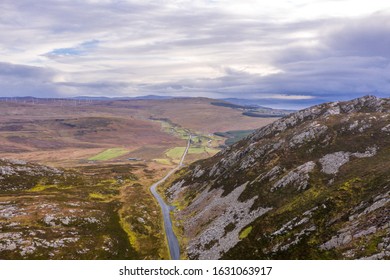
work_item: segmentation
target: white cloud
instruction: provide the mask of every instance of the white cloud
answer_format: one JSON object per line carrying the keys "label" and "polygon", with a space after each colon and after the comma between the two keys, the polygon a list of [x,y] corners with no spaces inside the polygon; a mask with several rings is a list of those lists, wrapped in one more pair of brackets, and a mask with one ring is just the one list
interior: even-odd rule
{"label": "white cloud", "polygon": [[[329,99],[341,97],[340,93],[352,95],[359,95],[372,91],[385,92],[389,90],[389,82],[383,73],[388,68],[390,58],[388,36],[390,31],[388,1],[354,1],[350,0],[332,1],[285,0],[263,1],[210,0],[154,1],[61,1],[3,0],[0,4],[2,15],[0,22],[0,62],[28,67],[34,66],[56,74],[36,78],[42,83],[34,83],[35,94],[39,95],[39,84],[44,85],[45,92],[51,89],[54,94],[94,94],[137,95],[159,93],[173,95],[189,95],[258,97],[290,100],[315,96],[325,96]],[[24,78],[16,75],[12,83],[7,83],[7,91],[20,93],[27,88]]]}
{"label": "white cloud", "polygon": [[316,98],[314,97],[316,96],[304,95],[296,95],[278,94],[263,94],[263,92],[260,96],[265,99],[288,100],[308,100]]}

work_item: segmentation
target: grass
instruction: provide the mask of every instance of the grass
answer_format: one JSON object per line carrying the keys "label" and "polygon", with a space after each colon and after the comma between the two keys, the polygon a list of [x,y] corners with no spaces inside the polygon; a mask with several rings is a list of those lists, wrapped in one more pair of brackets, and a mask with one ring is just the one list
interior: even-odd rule
{"label": "grass", "polygon": [[93,192],[95,193],[91,193],[90,192],[89,197],[93,199],[98,199],[103,200],[107,199],[107,196],[100,193]]}
{"label": "grass", "polygon": [[166,165],[170,165],[172,164],[170,160],[165,158],[156,158],[158,159],[154,159],[154,161],[160,164]]}
{"label": "grass", "polygon": [[202,146],[203,147],[191,147],[188,152],[190,154],[196,154],[207,153],[213,155],[219,152],[219,150],[218,149],[206,147]]}
{"label": "grass", "polygon": [[153,170],[153,176],[149,176],[151,170],[143,169],[145,170],[140,170],[138,175],[140,179],[137,187],[129,185],[125,188],[121,189],[121,201],[126,201],[120,211],[120,219],[122,228],[126,231],[130,242],[142,259],[168,259],[169,257],[167,243],[165,239],[163,222],[158,203],[150,193],[149,187],[155,181],[157,177],[161,177],[166,172],[159,170]]}
{"label": "grass", "polygon": [[203,147],[191,147],[190,149],[189,147],[188,153],[191,154],[200,154],[205,152],[205,148]]}
{"label": "grass", "polygon": [[240,233],[239,238],[242,239],[246,238],[248,236],[252,230],[252,226],[250,226],[246,228]]}
{"label": "grass", "polygon": [[[201,154],[205,153],[213,155],[219,152],[219,150],[217,149],[202,146],[200,147],[190,147],[188,151],[188,154]],[[185,147],[176,147],[171,149],[170,149],[166,152],[166,156],[174,160],[179,159],[181,158],[185,150]]]}
{"label": "grass", "polygon": [[103,161],[112,159],[123,155],[129,152],[128,150],[121,148],[110,148],[112,149],[108,149],[90,158],[87,160],[98,161]]}
{"label": "grass", "polygon": [[186,148],[187,147],[176,147],[171,149],[170,149],[166,152],[166,156],[173,159],[180,159],[182,156]]}
{"label": "grass", "polygon": [[213,148],[205,147],[205,151],[210,154],[213,155],[219,152],[221,150]]}
{"label": "grass", "polygon": [[[186,158],[186,162],[191,162],[214,155],[220,151],[218,148],[223,140],[223,138],[217,136],[209,133],[200,132],[188,129],[174,123],[168,119],[153,119],[160,123],[163,131],[176,137],[182,139],[188,140],[190,134],[192,135],[191,142],[191,146],[188,151],[189,158]],[[182,146],[178,146],[169,149],[165,153],[165,158],[158,158],[154,159],[155,162],[160,164],[167,165],[178,164],[186,148]]]}
{"label": "grass", "polygon": [[181,139],[188,139],[188,137],[189,131],[179,126],[174,124],[168,120],[158,120],[160,123],[162,127],[162,130],[165,132]]}
{"label": "grass", "polygon": [[37,185],[34,187],[28,190],[28,192],[40,192],[50,188],[57,188],[57,186],[55,185],[38,185],[40,184]]}
{"label": "grass", "polygon": [[48,189],[62,189],[60,190],[70,189],[73,187],[71,186],[66,186],[50,185],[43,185],[37,184],[36,186],[28,190],[27,192],[39,192],[44,191]]}

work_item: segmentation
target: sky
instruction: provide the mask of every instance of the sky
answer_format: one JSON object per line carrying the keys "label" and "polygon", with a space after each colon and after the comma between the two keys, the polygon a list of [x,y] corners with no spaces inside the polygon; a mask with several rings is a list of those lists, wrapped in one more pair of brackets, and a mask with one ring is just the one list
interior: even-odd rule
{"label": "sky", "polygon": [[381,0],[362,1],[358,0],[269,0],[160,0],[150,1],[106,0],[0,0],[0,96],[70,97],[75,96],[129,96],[156,95],[222,98],[264,99],[265,105],[273,104],[299,107],[329,101],[346,100],[369,94],[385,97],[390,96],[390,2]]}

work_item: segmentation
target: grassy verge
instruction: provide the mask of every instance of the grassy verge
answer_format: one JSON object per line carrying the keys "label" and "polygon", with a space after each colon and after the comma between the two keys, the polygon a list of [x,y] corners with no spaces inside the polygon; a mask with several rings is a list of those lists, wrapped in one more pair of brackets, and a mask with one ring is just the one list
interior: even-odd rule
{"label": "grassy verge", "polygon": [[172,163],[169,159],[163,158],[157,158],[159,159],[154,159],[154,161],[160,164],[165,165],[172,165]]}
{"label": "grassy verge", "polygon": [[151,169],[145,166],[145,168],[138,170],[137,177],[140,178],[136,183],[131,183],[121,189],[121,199],[123,206],[120,212],[120,218],[121,224],[128,236],[130,242],[142,259],[149,259],[153,260],[162,259],[169,259],[168,247],[165,238],[162,216],[158,203],[154,199],[149,190],[150,185],[158,178],[162,177],[165,173],[165,169]]}

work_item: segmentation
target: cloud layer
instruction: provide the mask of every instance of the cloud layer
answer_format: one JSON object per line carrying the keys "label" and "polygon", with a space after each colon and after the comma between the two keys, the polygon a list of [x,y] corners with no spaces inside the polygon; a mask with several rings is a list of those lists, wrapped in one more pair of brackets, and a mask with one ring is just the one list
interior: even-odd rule
{"label": "cloud layer", "polygon": [[28,95],[43,96],[104,95],[111,96],[134,96],[152,94],[180,96],[194,96],[256,98],[280,102],[301,102],[302,106],[321,101],[347,99],[369,93],[387,97],[390,90],[390,11],[384,1],[318,1],[301,0],[288,2],[279,0],[272,1],[164,0],[159,1],[81,0],[36,1],[26,0],[11,1],[3,0],[0,4],[1,14],[0,25],[0,96]]}

